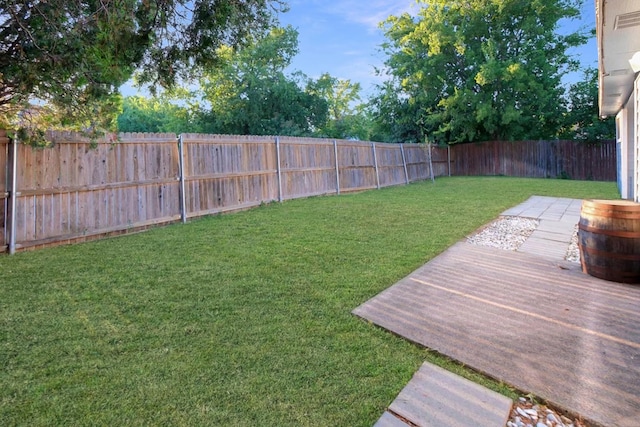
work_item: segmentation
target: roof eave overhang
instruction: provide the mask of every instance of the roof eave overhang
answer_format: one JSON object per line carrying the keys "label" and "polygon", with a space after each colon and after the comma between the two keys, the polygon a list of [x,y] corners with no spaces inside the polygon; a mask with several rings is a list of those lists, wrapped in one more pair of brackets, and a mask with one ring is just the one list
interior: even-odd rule
{"label": "roof eave overhang", "polygon": [[602,34],[603,30],[603,16],[604,0],[595,0],[596,14],[596,31],[598,55],[598,106],[600,115],[604,116],[603,102],[604,94],[604,77],[603,48],[603,38]]}
{"label": "roof eave overhang", "polygon": [[598,51],[598,68],[599,72],[598,83],[598,100],[599,112],[601,116],[609,116],[616,115],[626,104],[633,90],[633,85],[636,75],[629,64],[629,60],[636,52],[640,51],[640,2],[636,0],[595,0],[596,14],[596,32]]}

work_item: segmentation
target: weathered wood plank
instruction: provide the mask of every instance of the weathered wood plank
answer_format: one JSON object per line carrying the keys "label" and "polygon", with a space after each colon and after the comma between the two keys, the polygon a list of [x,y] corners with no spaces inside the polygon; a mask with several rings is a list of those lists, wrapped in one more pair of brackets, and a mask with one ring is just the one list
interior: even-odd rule
{"label": "weathered wood plank", "polygon": [[573,270],[535,255],[476,246],[461,241],[398,283],[356,309],[354,313],[413,341],[438,351],[478,370],[596,422],[608,425],[633,426],[640,415],[640,365],[632,360],[640,349],[640,287],[606,282],[583,274],[577,265]]}
{"label": "weathered wood plank", "polygon": [[417,426],[430,427],[504,426],[508,420],[513,402],[508,398],[436,366],[425,362],[411,380],[389,407],[390,411]]}
{"label": "weathered wood plank", "polygon": [[131,182],[121,182],[105,184],[89,185],[73,187],[60,187],[47,189],[25,190],[20,190],[21,196],[37,196],[51,194],[59,194],[77,192],[85,192],[123,188],[131,187],[132,185],[139,186],[146,186],[170,184],[177,182],[175,178],[163,178],[165,179],[146,180],[136,181],[132,184]]}
{"label": "weathered wood plank", "polygon": [[375,423],[373,427],[409,427],[409,425],[394,415],[387,411],[385,411],[380,419]]}
{"label": "weathered wood plank", "polygon": [[61,236],[57,236],[24,242],[19,243],[19,248],[30,248],[36,246],[43,247],[64,241],[70,243],[82,241],[93,236],[100,236],[117,235],[118,233],[123,231],[134,232],[139,229],[145,229],[151,226],[155,226],[159,225],[172,223],[180,220],[180,215],[170,217],[156,218],[152,220],[138,222],[133,226],[124,228],[120,226],[107,228],[103,228],[99,230],[85,231],[70,233]]}
{"label": "weathered wood plank", "polygon": [[[185,177],[185,181],[202,181],[216,179],[237,178],[258,177],[256,176],[273,175],[278,172],[275,170],[261,170],[263,171],[251,172],[223,173],[213,173],[197,175],[193,175],[188,177]],[[154,181],[157,182],[163,182],[161,181]]]}

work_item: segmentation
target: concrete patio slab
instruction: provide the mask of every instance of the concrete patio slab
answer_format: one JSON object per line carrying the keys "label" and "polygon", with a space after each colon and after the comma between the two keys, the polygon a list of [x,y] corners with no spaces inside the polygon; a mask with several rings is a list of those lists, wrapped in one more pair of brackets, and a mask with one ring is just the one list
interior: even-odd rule
{"label": "concrete patio slab", "polygon": [[532,254],[552,260],[561,260],[566,256],[569,242],[560,242],[532,235],[518,248],[518,252],[520,252]]}
{"label": "concrete patio slab", "polygon": [[580,216],[581,200],[577,199],[561,198],[538,196],[533,196],[521,204],[509,209],[502,213],[503,216],[519,216],[544,220],[545,219],[556,221],[565,221],[577,223]]}
{"label": "concrete patio slab", "polygon": [[570,243],[580,218],[581,200],[577,199],[545,197],[541,196],[533,196],[523,203],[502,213],[502,216],[517,216],[538,219],[540,224],[517,251],[537,255],[552,260],[561,260],[565,258]]}

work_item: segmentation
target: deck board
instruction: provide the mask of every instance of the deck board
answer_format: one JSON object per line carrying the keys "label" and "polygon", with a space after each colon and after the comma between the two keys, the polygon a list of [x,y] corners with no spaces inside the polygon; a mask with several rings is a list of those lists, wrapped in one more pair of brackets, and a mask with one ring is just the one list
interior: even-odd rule
{"label": "deck board", "polygon": [[486,388],[431,364],[425,362],[411,380],[389,407],[389,411],[409,421],[413,424],[422,427],[465,427],[469,426],[486,427],[501,427],[505,425],[511,409],[512,401],[508,398]]}
{"label": "deck board", "polygon": [[374,427],[412,427],[389,412],[385,411],[382,416],[374,425]]}
{"label": "deck board", "polygon": [[602,425],[621,426],[636,426],[640,415],[640,287],[603,281],[583,274],[578,265],[553,260],[527,253],[506,251],[459,242],[407,277],[356,309],[355,314],[410,340],[435,350],[526,392],[530,392],[558,406]]}

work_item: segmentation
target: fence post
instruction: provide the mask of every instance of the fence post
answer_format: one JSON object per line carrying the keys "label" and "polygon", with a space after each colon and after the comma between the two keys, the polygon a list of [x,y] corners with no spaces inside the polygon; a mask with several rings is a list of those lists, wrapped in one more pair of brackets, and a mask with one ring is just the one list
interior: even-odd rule
{"label": "fence post", "polygon": [[337,141],[333,139],[334,151],[335,159],[336,179],[337,193],[339,196],[340,192],[340,182],[339,171],[338,154]]}
{"label": "fence post", "polygon": [[9,194],[9,212],[8,214],[10,227],[9,230],[9,254],[12,255],[16,253],[16,237],[17,233],[16,226],[16,209],[18,192],[17,194],[17,168],[18,146],[19,142],[17,137],[10,139],[10,144],[11,150],[10,150],[11,176]]}
{"label": "fence post", "polygon": [[430,142],[428,144],[428,154],[430,173],[430,177],[432,182],[435,182],[435,178],[434,174],[432,156],[432,146]]}
{"label": "fence post", "polygon": [[404,144],[400,144],[401,151],[403,163],[404,170],[406,182],[406,184],[409,184],[409,178],[408,173],[406,160],[404,148]]}
{"label": "fence post", "polygon": [[276,150],[277,170],[278,192],[278,201],[283,202],[282,180],[281,171],[281,159],[280,144],[280,140],[279,136],[275,136]]}
{"label": "fence post", "polygon": [[[0,209],[3,209],[3,240],[4,246],[3,250],[8,250],[9,240],[9,231],[8,227],[10,226],[8,215],[9,215],[9,202],[11,175],[10,165],[11,165],[10,149],[9,145],[10,141],[8,137],[6,137],[7,141],[6,145],[4,146],[6,154],[4,168],[5,166],[5,189],[0,189],[3,193],[3,205]],[[5,131],[0,129],[0,139],[5,138]]]}
{"label": "fence post", "polygon": [[377,160],[376,147],[376,143],[372,141],[371,145],[372,144],[374,163],[376,176],[376,179],[377,189],[380,189],[380,182],[378,164]]}
{"label": "fence post", "polygon": [[183,136],[181,133],[178,137],[179,159],[179,170],[180,192],[180,203],[181,219],[182,223],[186,223],[187,221],[186,203],[185,184],[184,156],[184,147]]}
{"label": "fence post", "polygon": [[447,148],[448,166],[448,176],[451,177],[451,154],[450,150],[451,148],[450,144],[447,144]]}

